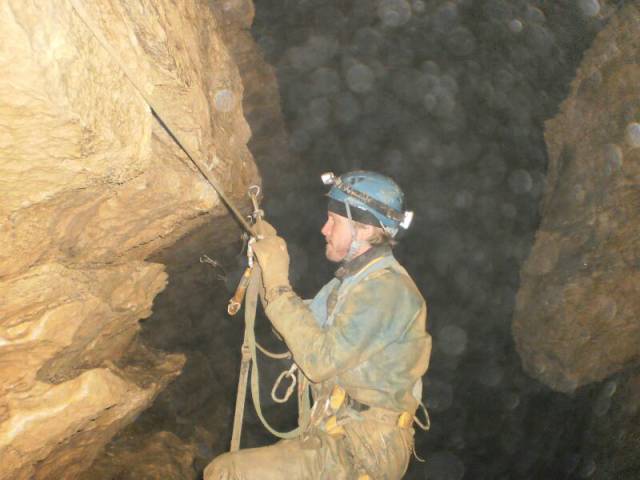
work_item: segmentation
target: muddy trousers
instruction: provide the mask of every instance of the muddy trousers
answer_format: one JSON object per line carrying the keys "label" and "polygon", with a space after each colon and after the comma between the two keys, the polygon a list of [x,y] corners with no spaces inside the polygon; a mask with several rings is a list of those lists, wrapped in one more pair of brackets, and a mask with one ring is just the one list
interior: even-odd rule
{"label": "muddy trousers", "polygon": [[333,437],[321,431],[301,438],[280,441],[270,446],[222,454],[206,467],[203,480],[355,480],[366,473],[373,480],[396,480],[402,478],[406,470],[412,451],[413,429],[403,429],[372,422],[356,422],[345,427],[346,435],[339,437]]}

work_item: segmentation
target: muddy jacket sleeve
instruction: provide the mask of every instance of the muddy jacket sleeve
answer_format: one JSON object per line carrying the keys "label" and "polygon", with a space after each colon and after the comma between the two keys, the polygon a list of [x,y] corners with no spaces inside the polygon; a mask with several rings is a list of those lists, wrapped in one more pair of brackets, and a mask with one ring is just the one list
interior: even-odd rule
{"label": "muddy jacket sleeve", "polygon": [[324,328],[319,327],[309,307],[298,297],[292,293],[283,294],[267,306],[266,313],[272,323],[285,340],[297,364],[313,382],[321,382],[341,373],[343,370],[352,368],[366,360],[392,342],[400,339],[419,313],[421,306],[421,299],[414,294],[394,272],[384,270],[371,275],[353,287],[337,313],[331,326]]}

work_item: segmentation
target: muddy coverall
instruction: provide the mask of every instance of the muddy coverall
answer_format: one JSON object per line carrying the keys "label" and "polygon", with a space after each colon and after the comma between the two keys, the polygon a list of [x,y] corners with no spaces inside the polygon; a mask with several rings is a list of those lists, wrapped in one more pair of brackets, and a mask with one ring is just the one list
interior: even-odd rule
{"label": "muddy coverall", "polygon": [[[365,478],[385,480],[400,479],[405,472],[412,452],[414,431],[411,424],[421,396],[422,385],[421,378],[427,369],[431,348],[431,338],[426,330],[426,303],[411,278],[395,259],[389,247],[375,247],[338,269],[335,278],[325,285],[309,304],[291,292],[282,294],[267,306],[266,314],[284,339],[297,364],[311,382],[314,402],[310,420],[303,435],[292,440],[283,440],[270,446],[222,454],[205,469],[204,480],[272,480],[321,479],[332,480]],[[337,409],[333,409],[331,395],[337,389],[346,392],[346,399]]]}

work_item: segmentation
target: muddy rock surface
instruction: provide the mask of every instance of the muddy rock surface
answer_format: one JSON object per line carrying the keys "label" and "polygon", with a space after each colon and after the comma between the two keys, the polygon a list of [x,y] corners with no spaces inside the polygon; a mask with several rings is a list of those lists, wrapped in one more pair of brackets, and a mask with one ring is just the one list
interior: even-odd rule
{"label": "muddy rock surface", "polygon": [[637,320],[640,309],[640,237],[637,232],[640,221],[640,44],[640,7],[633,1],[622,9],[598,36],[579,67],[568,98],[561,106],[560,113],[546,124],[546,138],[549,154],[549,167],[541,206],[542,219],[531,253],[522,270],[513,327],[514,337],[525,368],[531,375],[559,391],[570,392],[583,385],[602,380],[640,360],[640,324]]}
{"label": "muddy rock surface", "polygon": [[[248,184],[258,181],[255,165],[247,147],[250,133],[242,112],[243,89],[238,68],[221,33],[220,21],[199,1],[135,3],[113,0],[79,2],[91,22],[89,26],[70,2],[45,1],[37,2],[6,1],[0,3],[0,244],[0,371],[0,479],[75,478],[90,465],[104,445],[152,403],[155,397],[179,374],[186,360],[183,354],[168,354],[139,343],[139,320],[152,314],[154,297],[165,288],[168,279],[163,265],[144,260],[197,226],[227,215],[216,193],[189,162],[118,64],[122,62],[144,89],[163,119],[213,173],[234,200],[244,196]],[[159,444],[173,445],[173,437],[161,434]],[[110,53],[97,38],[106,38]],[[176,447],[185,456],[189,448]]]}
{"label": "muddy rock surface", "polygon": [[[246,263],[237,226],[229,217],[212,222],[207,222],[172,245],[149,258],[166,266],[170,284],[155,298],[153,314],[142,322],[141,341],[158,350],[184,353],[186,360],[181,375],[158,395],[153,405],[139,416],[137,420],[113,438],[83,477],[88,479],[117,477],[122,480],[143,478],[184,479],[197,478],[214,456],[228,450],[238,376],[243,326],[243,312],[232,318],[226,314],[227,301],[233,294]],[[281,101],[275,69],[267,63],[250,30],[254,17],[253,3],[249,0],[235,0],[223,2],[210,1],[208,6],[220,25],[220,33],[239,71],[243,87],[242,110],[252,132],[248,145],[257,163],[262,166],[261,176],[269,180],[271,188],[265,194],[265,202],[275,197],[277,187],[288,188],[284,173],[297,162],[288,147],[288,138],[281,109]],[[244,419],[252,428],[245,428],[242,447],[253,446],[265,436],[248,400]],[[281,362],[263,361],[259,368],[269,383],[263,402],[270,419],[274,419],[273,404],[269,397],[270,384],[286,365]],[[267,321],[263,319],[258,328],[265,346],[274,338]],[[208,255],[217,265],[199,262],[203,254]],[[286,348],[276,339],[272,350],[280,351]],[[290,413],[287,417],[295,417],[295,405],[289,405]],[[293,427],[276,419],[279,428]]]}

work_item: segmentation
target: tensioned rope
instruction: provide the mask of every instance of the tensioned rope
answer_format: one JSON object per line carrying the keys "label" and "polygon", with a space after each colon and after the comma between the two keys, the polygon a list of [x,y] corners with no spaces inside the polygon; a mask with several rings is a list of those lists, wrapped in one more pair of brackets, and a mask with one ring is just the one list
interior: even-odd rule
{"label": "tensioned rope", "polygon": [[111,47],[109,43],[92,21],[90,17],[79,0],[69,0],[72,7],[87,27],[92,34],[109,54],[142,97],[149,107],[155,117],[200,173],[214,189],[228,209],[236,218],[242,227],[250,234],[255,236],[253,229],[233,202],[225,193],[223,189],[216,179],[202,161],[190,151],[178,133],[171,126],[167,121],[167,118],[154,102],[146,90]]}
{"label": "tensioned rope", "polygon": [[[299,383],[298,400],[300,409],[299,418],[299,427],[289,432],[280,432],[272,428],[263,416],[260,403],[259,382],[259,375],[256,354],[256,348],[272,358],[285,358],[290,356],[289,352],[281,354],[274,354],[261,347],[255,340],[254,326],[258,293],[260,289],[260,273],[258,268],[253,268],[249,285],[245,308],[245,333],[243,345],[243,356],[239,381],[231,449],[233,451],[238,450],[246,395],[246,382],[253,359],[253,365],[251,369],[251,388],[254,407],[264,426],[273,434],[281,438],[291,438],[299,434],[307,418],[309,409],[308,386],[299,372]],[[153,101],[146,90],[111,47],[109,43],[92,21],[90,17],[79,0],[69,0],[70,4],[95,38],[113,59],[147,104],[156,118],[165,130],[196,168],[214,189],[223,202],[245,230],[252,236],[257,237],[253,229],[236,206],[226,194],[216,179],[200,160],[188,148],[185,143],[167,121],[166,117]]]}

